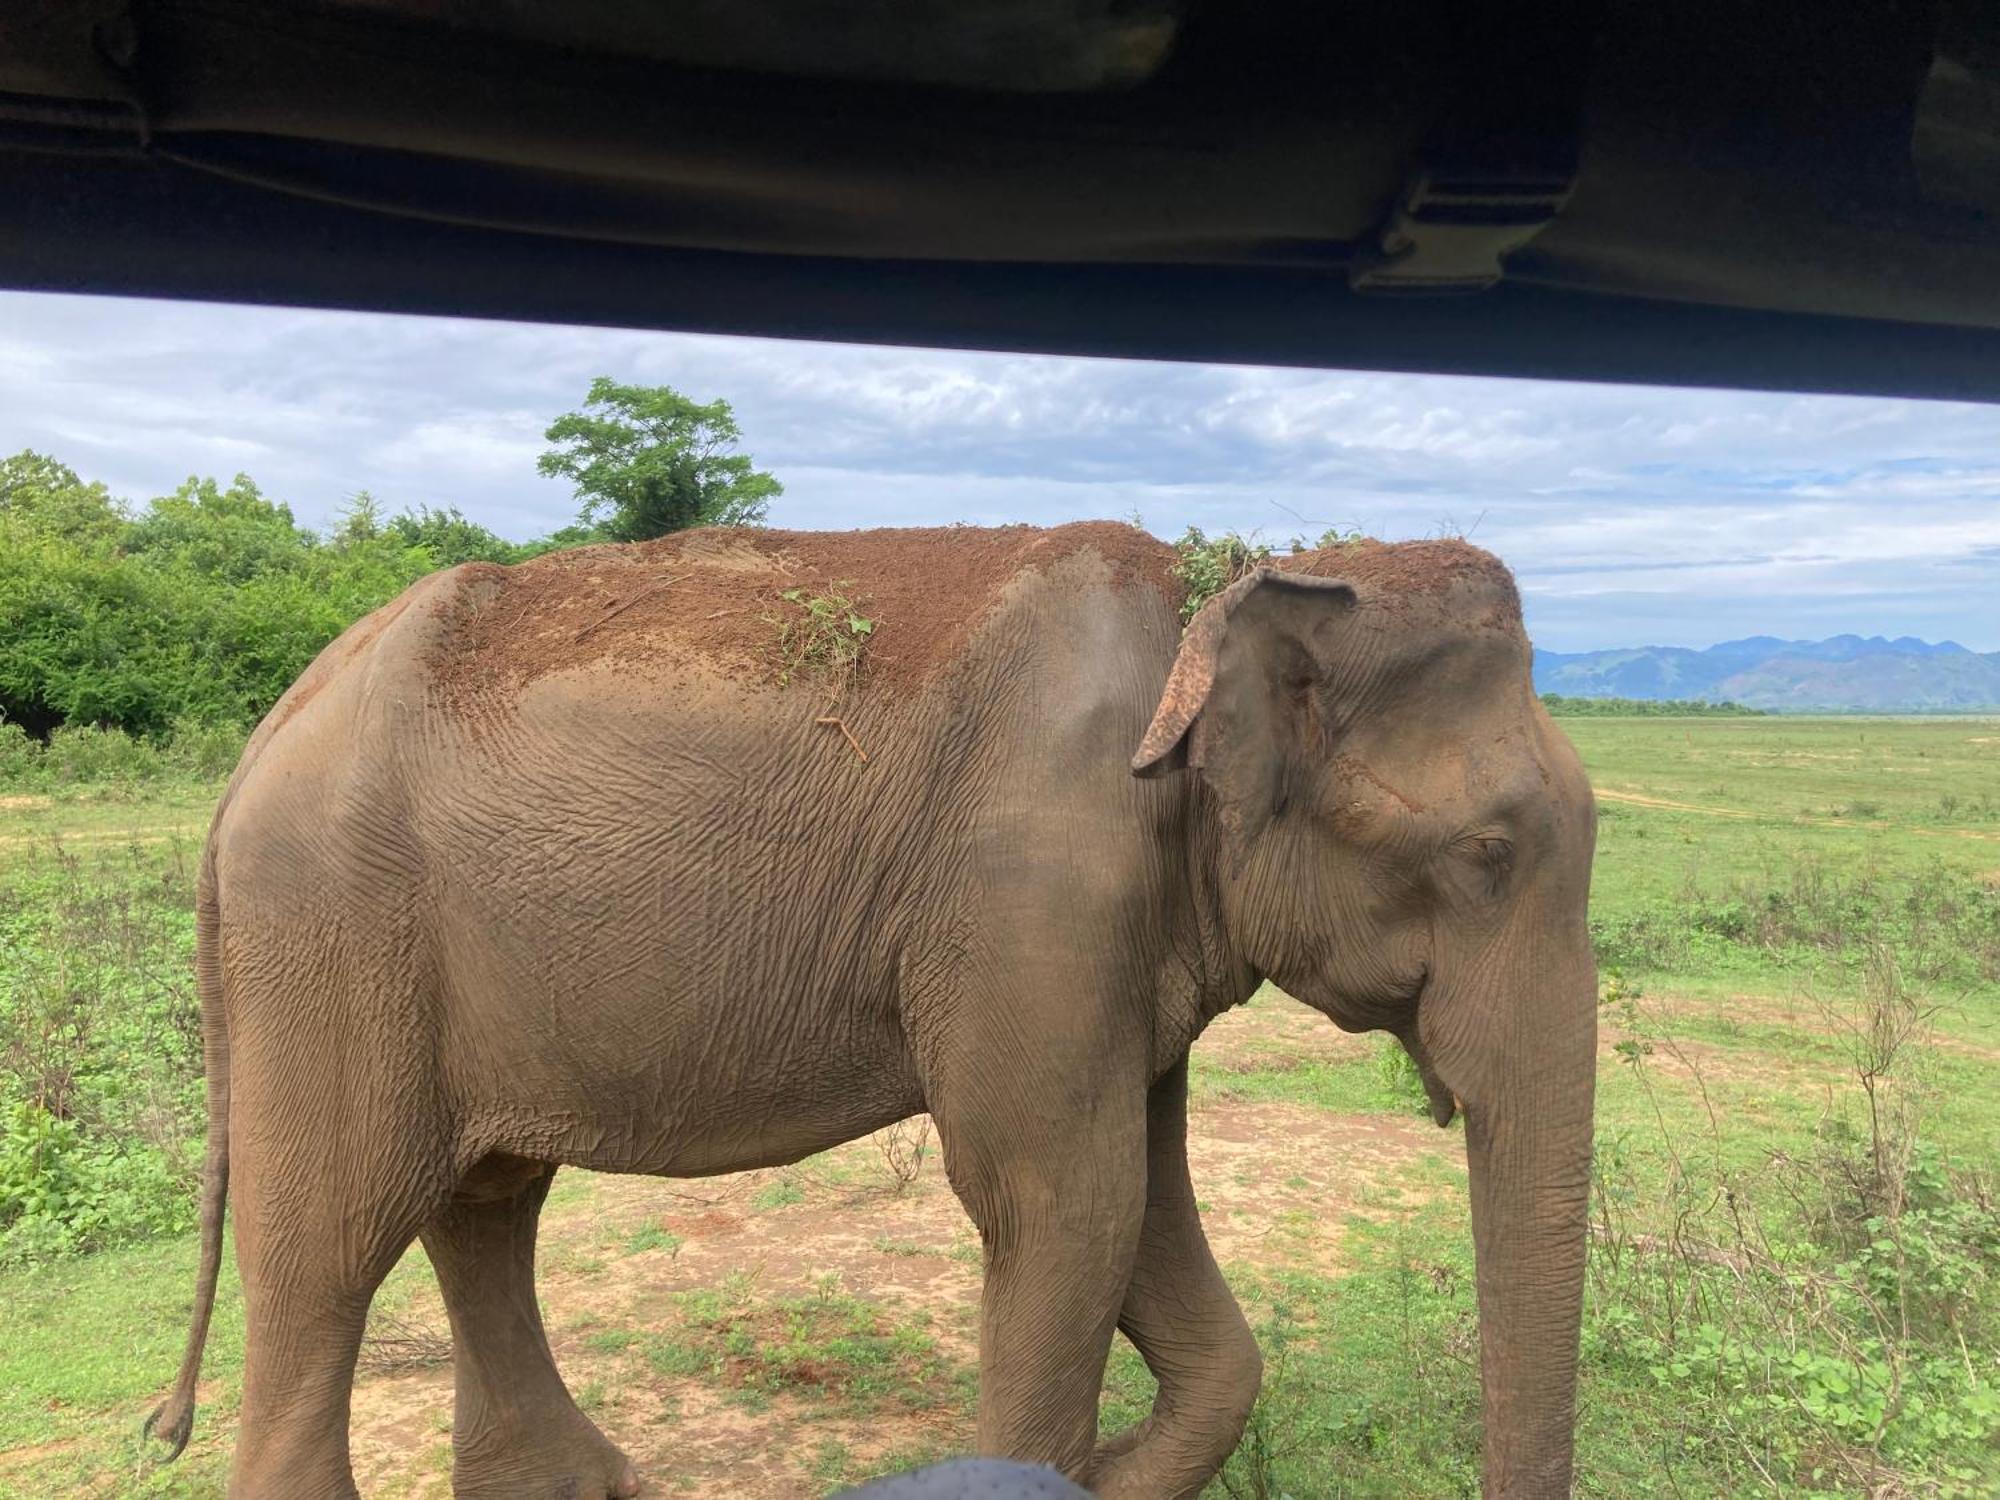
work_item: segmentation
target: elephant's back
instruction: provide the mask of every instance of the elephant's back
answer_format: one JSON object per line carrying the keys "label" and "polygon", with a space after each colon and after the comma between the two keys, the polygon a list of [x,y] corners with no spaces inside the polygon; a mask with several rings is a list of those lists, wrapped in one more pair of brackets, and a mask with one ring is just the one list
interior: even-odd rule
{"label": "elephant's back", "polygon": [[744,528],[705,528],[645,543],[576,548],[508,568],[471,566],[462,583],[467,605],[447,622],[428,651],[432,694],[443,710],[476,719],[489,716],[547,677],[577,674],[619,681],[631,687],[696,677],[750,691],[835,688],[890,696],[914,694],[960,659],[981,626],[1024,577],[1042,575],[1083,554],[1099,560],[1107,586],[1177,598],[1173,550],[1140,530],[1117,523],[1087,522],[1054,528],[917,528],[813,533]]}
{"label": "elephant's back", "polygon": [[[742,820],[741,805],[822,802],[847,766],[869,771],[842,802],[880,827],[900,826],[936,788],[988,765],[1104,755],[1118,775],[1171,657],[1179,590],[1174,549],[1130,525],[1089,521],[1061,527],[939,528],[816,533],[717,527],[640,544],[578,548],[510,566],[471,562],[428,576],[329,644],[257,729],[217,819],[248,845],[282,822],[313,843],[368,840],[406,829],[416,845],[535,816],[582,824],[606,817],[591,788],[625,788],[620,817],[690,817],[722,833]],[[818,649],[828,635],[857,646],[846,664]],[[1079,736],[1095,748],[1059,753]]]}

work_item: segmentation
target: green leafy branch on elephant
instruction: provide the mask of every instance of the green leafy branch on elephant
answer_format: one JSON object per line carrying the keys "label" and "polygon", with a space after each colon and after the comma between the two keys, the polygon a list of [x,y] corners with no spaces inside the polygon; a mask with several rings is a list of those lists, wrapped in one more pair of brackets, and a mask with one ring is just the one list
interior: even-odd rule
{"label": "green leafy branch on elephant", "polygon": [[830,700],[836,700],[860,670],[864,650],[875,629],[875,621],[861,613],[858,601],[844,591],[852,586],[848,579],[831,583],[823,594],[813,594],[802,588],[786,589],[778,597],[792,609],[784,614],[765,617],[777,630],[776,652],[780,686],[787,686],[800,675],[813,675],[827,686]]}
{"label": "green leafy branch on elephant", "polygon": [[[1184,620],[1191,620],[1205,603],[1230,585],[1273,557],[1274,551],[1270,544],[1231,529],[1213,538],[1191,525],[1174,544],[1182,557],[1170,570],[1186,589],[1181,611]],[[1293,555],[1309,550],[1331,550],[1355,545],[1367,538],[1356,529],[1333,527],[1325,530],[1313,544],[1300,536],[1291,537],[1287,546]]]}

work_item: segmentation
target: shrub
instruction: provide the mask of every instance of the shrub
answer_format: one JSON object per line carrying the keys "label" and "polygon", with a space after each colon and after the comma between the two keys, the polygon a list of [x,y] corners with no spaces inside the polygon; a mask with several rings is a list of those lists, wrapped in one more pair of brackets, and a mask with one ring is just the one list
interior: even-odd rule
{"label": "shrub", "polygon": [[0,1218],[0,1259],[19,1260],[100,1247],[184,1227],[192,1222],[203,1113],[199,1016],[192,985],[194,847],[189,843],[101,848],[83,856],[59,845],[29,850],[0,900]]}
{"label": "shrub", "polygon": [[165,764],[178,773],[201,780],[213,780],[229,775],[242,755],[246,738],[244,731],[233,725],[182,718],[173,725],[161,753]]}
{"label": "shrub", "polygon": [[162,768],[160,756],[144,743],[120,731],[104,727],[64,725],[52,733],[44,753],[44,763],[50,778],[63,783],[100,782],[129,779],[142,780],[155,778]]}
{"label": "shrub", "polygon": [[1690,880],[1674,898],[1615,916],[1592,915],[1590,924],[1599,965],[1627,970],[1689,972],[1734,954],[1760,953],[1802,961],[1829,962],[1859,979],[1871,956],[1886,952],[1913,978],[1932,984],[1974,984],[2000,981],[2000,893],[1937,858],[1911,875],[1844,874],[1810,855],[1800,855],[1781,871],[1760,879],[1738,878],[1715,889]]}
{"label": "shrub", "polygon": [[42,745],[30,737],[20,725],[0,718],[0,785],[25,784],[38,778],[43,768]]}
{"label": "shrub", "polygon": [[[1660,1112],[1654,1141],[1629,1131],[1599,1138],[1594,1173],[1594,1217],[1584,1355],[1587,1382],[1649,1392],[1676,1416],[1658,1461],[1702,1474],[1707,1491],[1718,1473],[1760,1493],[1990,1494],[1994,1440],[2000,1439],[2000,1393],[1975,1370],[2000,1329],[2000,1219],[1985,1165],[1955,1162],[1922,1135],[1929,1010],[1902,981],[1890,955],[1876,954],[1860,998],[1823,1007],[1823,1031],[1844,1046],[1850,1071],[1840,1094],[1829,1096],[1816,1147],[1799,1155],[1774,1154],[1747,1170],[1729,1166],[1716,1141],[1672,1127]],[[1649,1058],[1663,1050],[1699,1079],[1699,1066],[1676,1046],[1655,1016],[1642,1017],[1648,1043],[1625,1057],[1650,1094]]]}
{"label": "shrub", "polygon": [[1269,545],[1248,539],[1233,531],[1209,539],[1199,528],[1191,527],[1174,543],[1182,558],[1171,569],[1187,590],[1182,607],[1183,619],[1190,619],[1210,599],[1272,556]]}

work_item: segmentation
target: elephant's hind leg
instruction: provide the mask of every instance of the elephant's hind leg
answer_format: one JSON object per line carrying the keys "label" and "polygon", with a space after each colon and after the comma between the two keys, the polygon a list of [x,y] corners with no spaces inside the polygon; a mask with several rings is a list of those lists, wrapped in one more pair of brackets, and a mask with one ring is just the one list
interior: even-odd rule
{"label": "elephant's hind leg", "polygon": [[1148,1102],[1148,1199],[1137,1257],[1120,1316],[1120,1326],[1141,1353],[1160,1384],[1153,1412],[1144,1422],[1099,1448],[1090,1480],[1101,1495],[1122,1500],[1176,1500],[1197,1495],[1235,1447],[1260,1388],[1261,1357],[1241,1311],[1215,1263],[1200,1224],[1186,1158],[1186,1060],[1155,1083]]}
{"label": "elephant's hind leg", "polygon": [[[331,1090],[314,1097],[287,1094],[280,1105],[256,1095],[232,1117],[232,1184],[237,1255],[245,1296],[246,1352],[241,1418],[228,1489],[231,1500],[351,1500],[356,1494],[349,1458],[350,1398],[354,1369],[373,1292],[409,1245],[450,1178],[401,1124],[345,1117],[322,1100],[340,1098]],[[261,1059],[237,1073],[260,1085],[277,1072]]]}
{"label": "elephant's hind leg", "polygon": [[556,1169],[507,1156],[490,1156],[474,1167],[447,1207],[423,1229],[423,1241],[438,1276],[454,1336],[456,1389],[454,1428],[454,1493],[460,1497],[506,1497],[510,1500],[623,1500],[638,1493],[638,1480],[628,1460],[573,1403],[549,1351],[534,1289],[534,1256],[538,1216]]}

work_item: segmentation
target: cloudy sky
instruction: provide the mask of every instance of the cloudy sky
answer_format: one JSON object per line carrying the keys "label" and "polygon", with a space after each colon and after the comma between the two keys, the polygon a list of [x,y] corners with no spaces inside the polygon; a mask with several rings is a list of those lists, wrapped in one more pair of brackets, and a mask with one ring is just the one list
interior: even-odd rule
{"label": "cloudy sky", "polygon": [[1259,532],[1275,542],[1337,524],[1392,538],[1466,532],[1517,570],[1537,643],[1559,651],[1652,643],[1700,646],[1742,635],[1910,634],[2000,650],[2000,407],[935,352],[424,319],[0,293],[0,453],[38,448],[135,502],[169,490],[188,474],[246,474],[319,526],[364,488],[386,506],[453,505],[505,535],[525,539],[568,521],[575,507],[565,485],[535,475],[542,430],[601,374],[732,401],[753,455],[786,485],[770,521],[797,528],[1128,518],[1170,538],[1188,525]]}

